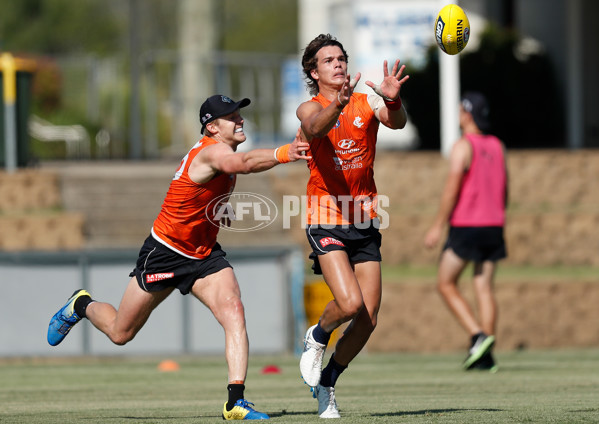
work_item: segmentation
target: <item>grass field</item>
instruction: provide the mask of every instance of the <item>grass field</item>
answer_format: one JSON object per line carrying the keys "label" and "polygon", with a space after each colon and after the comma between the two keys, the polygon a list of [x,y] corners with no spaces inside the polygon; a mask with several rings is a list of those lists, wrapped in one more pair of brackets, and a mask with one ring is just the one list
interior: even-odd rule
{"label": "grass field", "polygon": [[[475,371],[465,372],[460,369],[461,355],[361,354],[337,384],[337,398],[342,417],[339,422],[356,423],[599,423],[599,349],[577,350],[500,352],[496,355],[501,369],[495,374]],[[222,423],[220,411],[226,399],[226,370],[223,358],[205,357],[181,357],[176,359],[181,366],[180,371],[164,373],[157,370],[158,358],[7,359],[0,362],[0,423],[36,424],[41,423]],[[251,356],[245,397],[256,404],[256,409],[269,413],[273,422],[305,423],[322,422],[315,413],[316,403],[299,376],[298,359],[292,356]],[[261,374],[263,367],[273,364],[282,369],[280,374]]]}

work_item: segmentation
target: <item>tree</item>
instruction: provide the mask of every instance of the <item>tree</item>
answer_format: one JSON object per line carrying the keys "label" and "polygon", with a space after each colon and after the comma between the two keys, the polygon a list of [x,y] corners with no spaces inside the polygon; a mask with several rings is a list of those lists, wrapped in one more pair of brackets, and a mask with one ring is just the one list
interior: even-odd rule
{"label": "tree", "polygon": [[109,54],[121,46],[124,18],[115,13],[115,9],[107,6],[106,1],[100,0],[73,1],[67,0],[0,0],[0,10],[11,12],[0,14],[0,41],[2,49],[15,52],[22,52],[44,54],[54,54],[82,52],[91,52],[99,54]]}

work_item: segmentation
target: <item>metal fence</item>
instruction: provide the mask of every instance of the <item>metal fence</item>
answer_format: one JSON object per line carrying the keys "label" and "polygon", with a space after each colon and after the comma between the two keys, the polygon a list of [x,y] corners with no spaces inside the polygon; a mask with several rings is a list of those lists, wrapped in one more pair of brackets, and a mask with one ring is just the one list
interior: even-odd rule
{"label": "metal fence", "polygon": [[252,105],[243,111],[249,141],[253,144],[270,146],[295,133],[299,122],[294,122],[295,109],[301,100],[307,98],[301,77],[298,57],[259,53],[215,52],[209,56],[192,53],[184,57],[176,50],[149,51],[140,58],[139,75],[132,79],[128,59],[123,57],[98,58],[94,56],[62,57],[56,58],[63,77],[63,103],[67,108],[85,112],[86,121],[91,124],[92,156],[102,158],[126,158],[130,150],[132,113],[131,102],[133,87],[139,91],[139,134],[132,134],[141,140],[144,158],[184,154],[200,135],[198,113],[201,103],[212,94],[223,93],[235,99],[250,97]]}
{"label": "metal fence", "polygon": [[[2,296],[0,300],[0,357],[33,356],[106,355],[189,354],[221,354],[224,349],[224,333],[209,310],[192,296],[182,296],[176,291],[157,308],[136,338],[125,346],[115,346],[100,331],[95,331],[87,320],[82,321],[59,347],[50,347],[45,339],[50,318],[76,289],[86,288],[95,299],[118,305],[137,257],[137,251],[125,250],[107,250],[105,251],[0,253],[0,265]],[[234,268],[242,293],[245,309],[251,352],[267,354],[297,352],[301,351],[301,340],[305,327],[303,300],[304,268],[300,250],[288,247],[278,248],[230,249],[227,256]]]}

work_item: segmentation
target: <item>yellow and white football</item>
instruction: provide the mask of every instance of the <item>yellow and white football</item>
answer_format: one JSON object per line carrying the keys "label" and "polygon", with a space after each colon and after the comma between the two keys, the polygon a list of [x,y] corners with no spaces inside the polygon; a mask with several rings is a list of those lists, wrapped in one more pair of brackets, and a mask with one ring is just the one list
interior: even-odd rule
{"label": "yellow and white football", "polygon": [[468,18],[463,10],[458,6],[454,4],[449,4],[441,9],[435,21],[435,39],[439,47],[446,53],[450,55],[455,55],[461,52],[466,46],[468,42],[470,34],[470,26]]}

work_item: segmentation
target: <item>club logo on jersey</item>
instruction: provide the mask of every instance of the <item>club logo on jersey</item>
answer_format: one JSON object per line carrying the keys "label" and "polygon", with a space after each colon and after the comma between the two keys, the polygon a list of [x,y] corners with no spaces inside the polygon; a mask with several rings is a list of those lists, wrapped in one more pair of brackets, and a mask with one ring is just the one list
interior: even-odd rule
{"label": "club logo on jersey", "polygon": [[278,210],[276,204],[266,196],[259,194],[247,192],[240,192],[238,193],[227,193],[217,197],[210,202],[206,209],[206,216],[210,223],[222,229],[237,232],[246,232],[259,230],[268,226],[274,222],[278,215]]}
{"label": "club logo on jersey", "polygon": [[353,125],[357,127],[357,128],[361,128],[364,124],[362,121],[361,117],[357,116],[359,117],[356,117],[353,123]]}
{"label": "club logo on jersey", "polygon": [[350,139],[344,139],[342,140],[341,140],[337,143],[340,148],[344,150],[350,149],[351,147],[355,145],[355,144],[354,140]]}
{"label": "club logo on jersey", "polygon": [[163,273],[149,274],[145,276],[146,283],[152,283],[163,280],[169,279],[174,277],[174,273],[170,272],[172,273]]}
{"label": "club logo on jersey", "polygon": [[355,154],[360,152],[360,147],[356,146],[356,142],[351,139],[345,139],[338,141],[337,145],[339,148],[335,150],[335,155],[347,156],[345,155]]}
{"label": "club logo on jersey", "polygon": [[332,237],[325,237],[319,240],[320,243],[323,248],[331,244],[342,246],[345,246],[341,241],[336,239]]}

